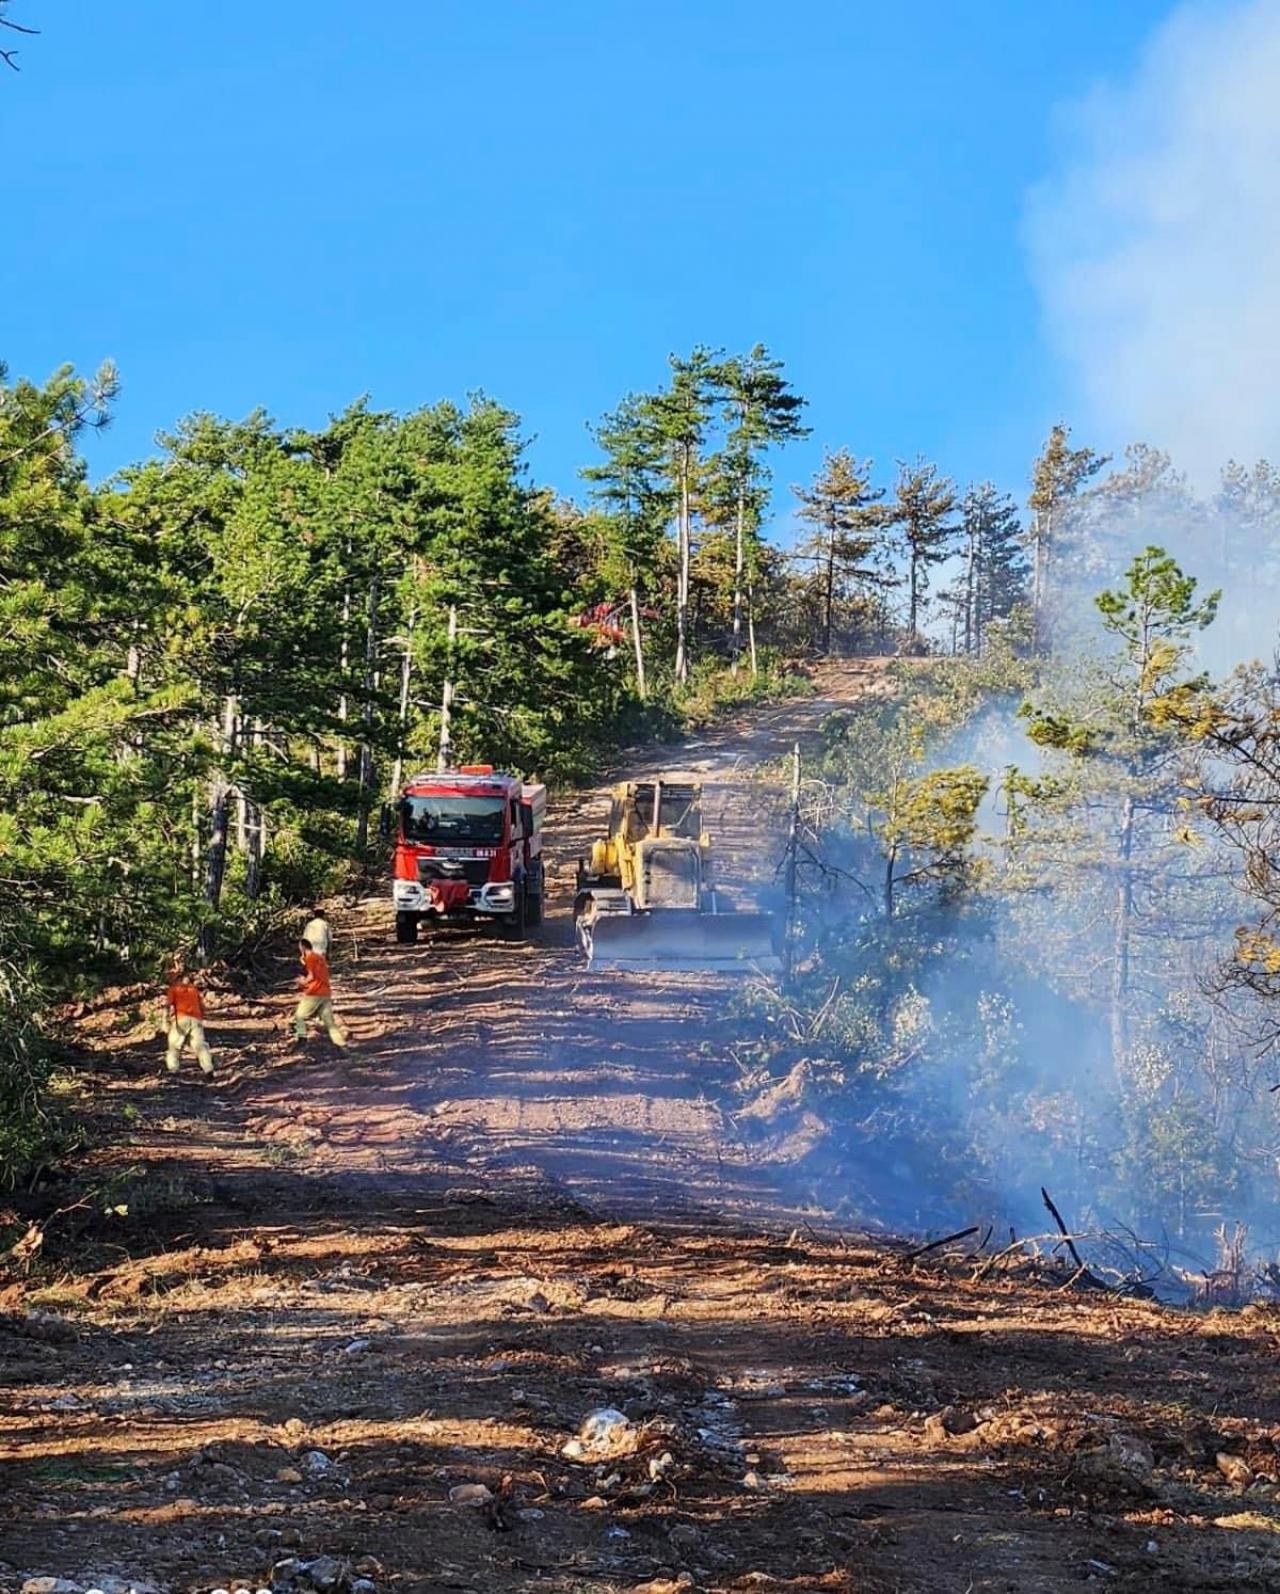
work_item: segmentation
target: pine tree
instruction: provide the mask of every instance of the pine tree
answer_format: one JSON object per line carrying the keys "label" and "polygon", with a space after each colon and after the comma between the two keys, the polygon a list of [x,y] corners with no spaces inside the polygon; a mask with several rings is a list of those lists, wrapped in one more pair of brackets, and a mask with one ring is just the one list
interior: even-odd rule
{"label": "pine tree", "polygon": [[1027,575],[1022,529],[1015,502],[989,482],[968,487],[961,504],[960,543],[963,560],[960,582],[951,596],[957,612],[957,651],[980,654],[990,621],[1007,619],[1025,599]]}
{"label": "pine tree", "polygon": [[1213,622],[1219,594],[1198,598],[1197,585],[1164,550],[1151,546],[1133,559],[1122,586],[1102,592],[1096,600],[1105,633],[1114,640],[1115,650],[1094,681],[1077,665],[1073,691],[1057,704],[1042,704],[1026,711],[1031,739],[1064,759],[1076,789],[1067,798],[1085,827],[1056,858],[1054,868],[1063,880],[1086,870],[1090,889],[1101,889],[1111,926],[1107,1008],[1114,1065],[1123,1066],[1129,1054],[1136,942],[1143,937],[1160,943],[1181,930],[1170,907],[1189,863],[1173,822],[1187,793],[1187,757],[1180,726],[1200,713],[1208,681],[1188,669],[1194,635]]}
{"label": "pine tree", "polygon": [[929,570],[949,557],[958,530],[951,518],[956,502],[954,487],[934,466],[919,458],[912,466],[901,462],[891,512],[893,522],[903,541],[908,574],[908,603],[907,634],[912,645],[919,640],[919,623],[929,583]]}
{"label": "pine tree", "polygon": [[720,374],[719,355],[699,345],[688,357],[670,356],[671,387],[644,400],[646,417],[664,444],[671,495],[675,510],[677,554],[675,676],[678,683],[687,682],[690,662],[689,612],[695,505],[702,456],[713,414]]}
{"label": "pine tree", "polygon": [[[720,365],[719,378],[727,432],[722,468],[731,486],[734,514],[734,565],[731,657],[734,674],[738,671],[742,647],[744,593],[754,545],[754,534],[763,512],[764,451],[771,445],[804,437],[809,431],[799,420],[806,401],[790,390],[782,375],[782,362],[771,357],[764,346],[757,343],[746,357],[732,357]],[[755,651],[752,647],[751,672],[756,673]]]}
{"label": "pine tree", "polygon": [[664,442],[654,423],[651,407],[642,399],[631,395],[595,428],[594,437],[606,459],[581,473],[593,486],[594,496],[608,509],[610,563],[619,566],[625,578],[638,692],[642,700],[647,696],[647,673],[641,625],[642,599],[656,572],[665,524],[670,514],[669,495],[661,476]]}
{"label": "pine tree", "polygon": [[1034,647],[1040,649],[1048,637],[1048,616],[1055,562],[1073,503],[1087,482],[1107,463],[1107,457],[1088,448],[1072,449],[1069,443],[1070,429],[1061,423],[1054,424],[1032,471],[1032,489],[1029,500],[1031,513],[1032,581],[1031,598]]}
{"label": "pine tree", "polygon": [[885,490],[871,486],[871,460],[857,461],[846,448],[826,455],[823,465],[810,487],[792,487],[800,505],[797,515],[814,529],[807,541],[800,546],[799,557],[813,566],[817,575],[820,599],[822,647],[825,654],[832,654],[838,608],[847,583],[852,580],[869,587],[883,586],[886,576],[880,554],[880,535],[885,524],[885,514],[878,506]]}

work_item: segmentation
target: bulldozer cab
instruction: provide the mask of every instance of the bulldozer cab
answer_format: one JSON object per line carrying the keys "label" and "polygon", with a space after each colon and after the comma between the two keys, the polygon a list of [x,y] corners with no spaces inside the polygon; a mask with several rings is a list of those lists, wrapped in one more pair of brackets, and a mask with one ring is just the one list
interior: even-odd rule
{"label": "bulldozer cab", "polygon": [[706,880],[711,841],[703,827],[701,781],[693,774],[674,774],[627,782],[614,789],[607,836],[593,844],[590,865],[580,865],[575,913],[575,932],[592,968],[747,971],[780,967],[773,943],[773,921],[768,913],[725,910]]}
{"label": "bulldozer cab", "polygon": [[[631,782],[620,802],[616,798],[611,822],[611,833],[619,835],[628,843],[635,843],[656,835],[698,841],[702,835],[701,791],[697,783],[679,780],[671,781]],[[657,807],[655,823],[655,800]]]}

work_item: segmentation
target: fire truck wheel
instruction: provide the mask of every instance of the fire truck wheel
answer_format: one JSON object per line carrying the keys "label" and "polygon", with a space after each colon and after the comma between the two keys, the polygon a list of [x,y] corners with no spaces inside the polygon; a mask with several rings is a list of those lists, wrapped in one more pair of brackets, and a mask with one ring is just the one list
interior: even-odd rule
{"label": "fire truck wheel", "polygon": [[397,912],[396,917],[396,941],[401,944],[416,944],[418,937],[418,919],[416,915],[411,913]]}
{"label": "fire truck wheel", "polygon": [[540,872],[538,879],[534,882],[534,886],[528,891],[526,912],[527,922],[530,927],[536,927],[542,923],[544,902],[542,877]]}
{"label": "fire truck wheel", "polygon": [[528,894],[522,881],[516,899],[516,907],[515,912],[503,920],[503,933],[508,940],[521,941],[526,939],[528,917]]}

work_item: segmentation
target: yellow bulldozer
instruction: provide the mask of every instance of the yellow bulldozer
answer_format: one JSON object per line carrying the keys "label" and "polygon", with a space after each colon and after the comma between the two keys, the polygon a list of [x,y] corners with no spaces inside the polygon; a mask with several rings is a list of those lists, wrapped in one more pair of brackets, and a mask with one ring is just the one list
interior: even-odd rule
{"label": "yellow bulldozer", "polygon": [[575,906],[575,933],[590,967],[598,969],[720,970],[743,973],[779,968],[773,915],[759,911],[734,911],[721,902],[709,882],[710,838],[703,827],[701,783],[693,775],[671,774],[621,783],[613,790],[608,835],[593,844],[589,858],[579,860]]}

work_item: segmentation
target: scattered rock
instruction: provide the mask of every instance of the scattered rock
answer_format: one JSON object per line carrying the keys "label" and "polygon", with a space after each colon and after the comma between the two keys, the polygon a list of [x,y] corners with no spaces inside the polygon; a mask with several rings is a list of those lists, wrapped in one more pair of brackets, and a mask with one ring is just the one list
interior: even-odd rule
{"label": "scattered rock", "polygon": [[37,1576],[25,1580],[21,1586],[21,1594],[82,1594],[81,1585],[69,1580],[51,1576]]}
{"label": "scattered rock", "polygon": [[330,1556],[322,1556],[304,1565],[303,1569],[314,1587],[322,1594],[329,1594],[346,1582],[347,1572],[345,1564]]}
{"label": "scattered rock", "polygon": [[278,1469],[275,1475],[276,1481],[287,1484],[300,1484],[303,1480],[303,1474],[296,1467],[288,1466]]}
{"label": "scattered rock", "polygon": [[944,1443],[949,1439],[972,1433],[978,1426],[977,1419],[970,1413],[949,1405],[928,1418],[924,1426],[924,1437],[934,1443]]}
{"label": "scattered rock", "polygon": [[623,1413],[615,1408],[605,1407],[593,1411],[585,1418],[576,1439],[568,1441],[561,1451],[562,1456],[569,1460],[604,1461],[634,1454],[639,1447],[640,1432]]}
{"label": "scattered rock", "polygon": [[698,1529],[692,1523],[679,1523],[672,1527],[667,1535],[668,1541],[678,1552],[687,1553],[693,1550],[700,1541],[701,1535]]}
{"label": "scattered rock", "polygon": [[452,1504],[476,1507],[484,1506],[494,1499],[493,1493],[486,1485],[479,1483],[454,1485],[449,1491],[449,1499]]}
{"label": "scattered rock", "polygon": [[301,1467],[304,1474],[313,1478],[325,1476],[335,1470],[335,1464],[323,1451],[313,1450],[305,1453],[301,1459]]}
{"label": "scattered rock", "polygon": [[71,1392],[50,1401],[49,1410],[66,1413],[79,1411],[85,1409],[86,1402]]}
{"label": "scattered rock", "polygon": [[372,1343],[371,1338],[361,1337],[352,1340],[343,1347],[342,1354],[347,1355],[355,1355],[369,1350]]}
{"label": "scattered rock", "polygon": [[1244,1489],[1253,1481],[1254,1475],[1252,1468],[1242,1458],[1226,1452],[1219,1452],[1215,1458],[1217,1469],[1231,1486]]}
{"label": "scattered rock", "polygon": [[357,1578],[351,1583],[350,1594],[377,1594],[377,1584],[370,1579],[366,1578]]}
{"label": "scattered rock", "polygon": [[1134,1488],[1146,1485],[1151,1479],[1155,1468],[1154,1454],[1149,1444],[1134,1435],[1121,1432],[1109,1435],[1105,1448],[1087,1453],[1080,1461],[1078,1471],[1084,1478],[1117,1486]]}

